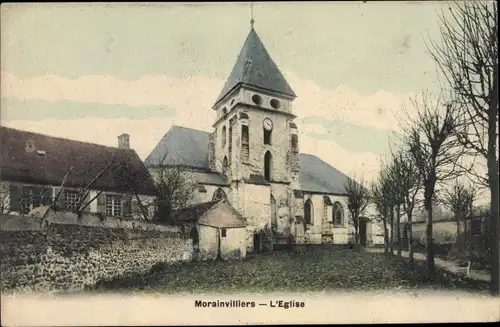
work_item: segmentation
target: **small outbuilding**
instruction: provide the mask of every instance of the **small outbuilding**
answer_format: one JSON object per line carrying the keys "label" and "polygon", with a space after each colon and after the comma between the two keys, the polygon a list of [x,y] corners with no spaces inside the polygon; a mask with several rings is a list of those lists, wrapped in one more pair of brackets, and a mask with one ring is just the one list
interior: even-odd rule
{"label": "small outbuilding", "polygon": [[204,203],[178,210],[174,215],[183,226],[186,233],[193,241],[194,251],[199,259],[209,260],[219,258],[227,260],[230,259],[246,258],[246,224],[244,218],[225,200]]}

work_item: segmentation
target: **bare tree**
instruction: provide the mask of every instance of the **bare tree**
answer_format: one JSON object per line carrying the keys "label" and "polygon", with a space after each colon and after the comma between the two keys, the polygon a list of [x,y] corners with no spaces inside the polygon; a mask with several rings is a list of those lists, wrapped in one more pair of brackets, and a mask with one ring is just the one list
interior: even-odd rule
{"label": "bare tree", "polygon": [[[120,173],[127,182],[132,192],[135,199],[135,205],[132,209],[144,219],[152,220],[174,224],[178,224],[173,217],[172,212],[187,205],[192,198],[194,192],[197,184],[191,177],[189,173],[185,168],[178,166],[169,166],[165,164],[167,155],[166,154],[157,161],[157,163],[152,169],[151,175],[145,175],[142,170],[132,166],[128,163],[122,163]],[[155,184],[155,201],[148,201],[146,197],[141,196],[142,185],[145,183],[145,178],[152,178]]]}
{"label": "bare tree", "polygon": [[389,253],[389,233],[387,225],[390,220],[390,212],[392,209],[392,200],[390,197],[391,189],[392,185],[386,168],[384,166],[380,171],[376,181],[372,183],[371,188],[371,201],[375,206],[377,211],[376,220],[383,223],[384,235],[384,249],[385,253]]}
{"label": "bare tree", "polygon": [[[407,218],[408,246],[409,258],[412,262],[414,254],[412,245],[413,241],[412,225],[413,219],[413,212],[417,203],[417,196],[421,189],[422,184],[421,179],[415,164],[414,159],[408,152],[403,149],[393,155],[392,170],[393,184],[397,185],[394,189],[401,193],[399,196],[403,210]],[[398,247],[398,255],[400,255],[401,247]],[[399,225],[398,227],[398,233],[399,231]]]}
{"label": "bare tree", "polygon": [[355,244],[359,244],[359,218],[366,208],[369,203],[370,197],[370,193],[363,180],[359,182],[352,177],[348,177],[346,181],[344,186],[347,194],[348,205],[348,209],[350,213],[354,226],[355,230]]}
{"label": "bare tree", "polygon": [[455,135],[458,121],[453,103],[445,102],[439,96],[434,104],[424,92],[421,101],[415,99],[411,101],[417,110],[417,116],[411,122],[409,127],[405,128],[405,135],[407,139],[407,148],[423,183],[424,195],[424,207],[426,211],[426,260],[429,279],[433,277],[434,271],[433,230],[433,201],[435,197],[437,185],[456,177],[461,173],[457,166],[462,154]]}
{"label": "bare tree", "polygon": [[457,181],[453,186],[451,190],[446,192],[444,199],[445,203],[453,213],[456,221],[457,227],[457,245],[460,245],[460,236],[461,234],[460,229],[461,221],[465,223],[464,219],[468,216],[472,214],[473,207],[474,201],[476,197],[476,190],[472,187],[464,184]]}
{"label": "bare tree", "polygon": [[498,31],[497,3],[492,1],[468,1],[455,4],[449,11],[449,17],[443,11],[441,15],[441,43],[431,42],[429,49],[432,57],[436,62],[451,88],[456,101],[460,104],[459,109],[461,116],[461,128],[456,131],[462,145],[468,150],[468,154],[479,157],[486,161],[487,167],[487,174],[478,172],[471,167],[469,173],[474,175],[479,183],[489,187],[491,199],[491,212],[492,220],[490,242],[494,260],[491,272],[491,289],[494,294],[500,293],[500,258],[499,207],[498,138]]}

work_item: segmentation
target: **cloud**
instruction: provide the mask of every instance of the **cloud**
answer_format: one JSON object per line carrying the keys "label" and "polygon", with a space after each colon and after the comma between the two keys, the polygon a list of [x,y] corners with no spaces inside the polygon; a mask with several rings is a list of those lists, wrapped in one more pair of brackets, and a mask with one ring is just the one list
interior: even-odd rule
{"label": "cloud", "polygon": [[[215,116],[211,107],[225,81],[202,76],[195,76],[187,78],[174,78],[162,75],[146,76],[132,80],[119,79],[111,76],[99,75],[88,76],[72,79],[51,75],[23,79],[7,72],[1,72],[2,87],[1,92],[2,102],[22,101],[26,102],[44,100],[53,104],[55,108],[65,101],[78,103],[78,114],[60,114],[61,110],[49,110],[50,106],[46,106],[46,116],[31,114],[27,117],[14,112],[16,106],[8,107],[7,120],[3,120],[3,125],[73,139],[114,146],[118,135],[125,132],[131,134],[131,144],[142,158],[146,157],[160,139],[174,124],[211,132]],[[394,113],[401,115],[401,107],[412,94],[396,95],[383,91],[368,95],[362,95],[346,85],[333,90],[323,89],[312,81],[302,79],[292,73],[286,73],[286,77],[298,96],[293,105],[299,127],[301,152],[316,155],[345,173],[370,176],[378,169],[381,150],[369,146],[353,147],[348,135],[357,135],[357,140],[369,139],[371,135],[379,139],[384,136],[374,136],[377,130],[393,131],[399,129]],[[115,114],[111,115],[95,109],[96,106],[116,110],[124,109],[122,118]],[[332,137],[333,122],[343,125],[343,137]],[[139,111],[149,109],[156,113],[156,117],[148,116],[147,112],[133,113],[134,107]],[[162,116],[156,112],[162,108],[176,114]],[[325,120],[327,125],[314,120],[318,117]],[[87,105],[88,117],[84,114]]]}
{"label": "cloud", "polygon": [[[109,119],[94,117],[70,120],[57,120],[53,119],[37,121],[15,120],[4,122],[3,126],[37,132],[59,137],[112,146],[117,146],[117,136],[123,133],[130,133],[132,146],[143,160],[148,155],[173,124],[210,131],[210,128],[203,128],[203,124],[194,118],[189,120],[190,115],[186,115],[181,120],[170,117],[160,118],[136,119],[125,118]],[[346,174],[353,174],[366,178],[372,176],[376,171],[379,161],[376,155],[368,152],[362,153],[352,153],[330,140],[317,140],[304,133],[299,134],[301,153],[314,154]]]}
{"label": "cloud", "polygon": [[[211,113],[211,108],[224,83],[223,80],[211,78],[204,76],[196,76],[185,78],[175,78],[164,75],[150,75],[132,80],[127,80],[105,75],[94,75],[71,79],[53,75],[48,75],[22,79],[11,73],[1,72],[1,79],[2,84],[1,97],[7,99],[32,100],[37,99],[55,102],[65,100],[93,104],[139,106],[164,106],[177,111],[195,112],[199,114]],[[394,114],[400,112],[403,104],[412,94],[395,95],[385,91],[380,91],[370,95],[361,95],[348,86],[342,85],[333,90],[323,89],[312,81],[303,79],[292,73],[286,73],[286,78],[299,96],[294,102],[294,113],[302,118],[312,115],[325,117],[331,120],[340,120],[354,125],[371,126],[382,129],[398,130],[398,124]]]}

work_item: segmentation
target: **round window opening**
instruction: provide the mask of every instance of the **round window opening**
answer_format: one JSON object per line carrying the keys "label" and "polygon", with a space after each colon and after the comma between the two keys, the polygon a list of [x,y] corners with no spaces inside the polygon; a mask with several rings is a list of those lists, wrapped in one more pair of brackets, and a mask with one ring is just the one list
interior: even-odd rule
{"label": "round window opening", "polygon": [[260,105],[261,105],[262,101],[262,100],[261,96],[260,96],[256,94],[252,96],[252,100],[255,104]]}
{"label": "round window opening", "polygon": [[271,107],[275,109],[279,109],[281,105],[279,101],[276,99],[272,99],[270,102]]}

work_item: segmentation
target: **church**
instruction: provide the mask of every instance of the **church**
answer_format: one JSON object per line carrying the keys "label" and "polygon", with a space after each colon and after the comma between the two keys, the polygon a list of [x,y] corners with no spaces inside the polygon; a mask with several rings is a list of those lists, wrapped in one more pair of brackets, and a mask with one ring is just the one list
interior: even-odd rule
{"label": "church", "polygon": [[[347,244],[354,241],[354,228],[349,218],[346,193],[344,186],[347,176],[314,155],[301,153],[297,126],[294,122],[293,101],[297,96],[271,57],[254,28],[252,20],[252,26],[231,73],[212,107],[216,114],[212,133],[174,125],[158,143],[146,159],[145,164],[152,171],[160,165],[171,167],[181,167],[195,178],[198,186],[193,197],[193,205],[225,200],[246,222],[246,250],[251,251],[268,241],[273,243],[314,244]],[[380,225],[364,217],[360,223],[360,240],[362,244],[383,244],[383,231]]]}

